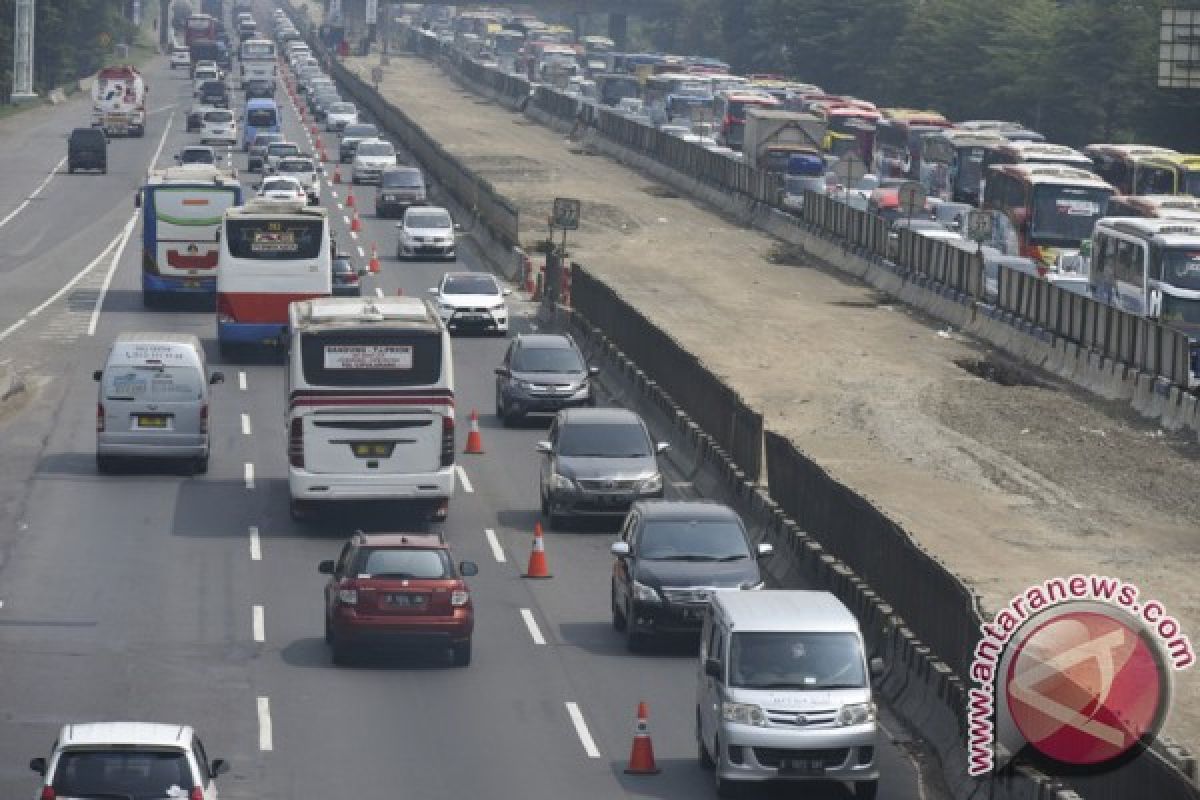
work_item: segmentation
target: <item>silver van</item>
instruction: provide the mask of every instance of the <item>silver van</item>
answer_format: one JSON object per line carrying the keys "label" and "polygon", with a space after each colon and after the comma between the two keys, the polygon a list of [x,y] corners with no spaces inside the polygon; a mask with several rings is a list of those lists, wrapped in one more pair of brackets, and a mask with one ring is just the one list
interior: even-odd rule
{"label": "silver van", "polygon": [[223,382],[224,376],[219,371],[209,374],[201,343],[195,335],[176,333],[125,333],[118,336],[111,347],[104,368],[92,374],[99,385],[97,412],[97,468],[101,473],[111,470],[116,459],[124,457],[150,457],[188,460],[196,473],[207,471],[210,448],[209,421],[210,385]]}
{"label": "silver van", "polygon": [[698,753],[702,766],[714,771],[718,796],[727,796],[742,782],[787,781],[836,781],[852,783],[857,798],[874,798],[878,787],[876,710],[869,678],[882,673],[882,660],[866,658],[863,640],[856,619],[834,595],[819,590],[714,591],[702,630],[696,708]]}

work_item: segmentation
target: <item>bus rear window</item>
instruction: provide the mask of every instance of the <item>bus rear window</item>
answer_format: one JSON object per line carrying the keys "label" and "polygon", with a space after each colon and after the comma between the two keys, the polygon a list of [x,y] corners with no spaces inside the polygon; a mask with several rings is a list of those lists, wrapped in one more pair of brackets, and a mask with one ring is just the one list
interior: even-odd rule
{"label": "bus rear window", "polygon": [[442,366],[442,339],[439,331],[325,331],[301,335],[300,352],[305,383],[312,386],[353,387],[384,387],[432,386],[440,382]]}
{"label": "bus rear window", "polygon": [[254,127],[273,127],[277,124],[276,121],[277,116],[274,109],[252,109],[247,111],[246,116],[246,125]]}
{"label": "bus rear window", "polygon": [[291,260],[316,258],[321,252],[322,235],[325,223],[323,219],[231,219],[226,222],[226,232],[230,254],[235,258],[262,260]]}

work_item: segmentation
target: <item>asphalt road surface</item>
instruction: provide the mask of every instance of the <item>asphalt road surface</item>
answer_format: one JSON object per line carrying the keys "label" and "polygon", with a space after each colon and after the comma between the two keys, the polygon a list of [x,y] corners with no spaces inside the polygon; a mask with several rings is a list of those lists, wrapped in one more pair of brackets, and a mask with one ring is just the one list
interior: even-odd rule
{"label": "asphalt road surface", "polygon": [[[214,314],[205,308],[144,311],[140,295],[140,230],[132,200],[149,167],[168,165],[177,149],[197,139],[183,130],[191,83],[159,59],[147,66],[150,116],[145,138],[110,142],[108,175],[64,174],[65,131],[86,123],[86,104],[68,103],[0,152],[0,357],[23,373],[30,390],[0,414],[0,736],[0,797],[35,796],[37,782],[27,759],[48,753],[60,724],[108,719],[178,721],[196,724],[212,756],[229,758],[233,769],[219,784],[222,797],[315,800],[319,798],[694,798],[714,796],[711,775],[697,765],[693,732],[695,641],[676,642],[633,656],[609,623],[610,528],[547,535],[552,580],[522,581],[536,515],[539,424],[504,430],[493,417],[493,373],[506,344],[499,338],[463,338],[455,341],[459,416],[480,409],[486,455],[458,457],[465,476],[443,529],[458,558],[477,561],[482,572],[471,581],[477,616],[473,665],[456,670],[437,657],[387,656],[336,669],[323,642],[319,560],[332,558],[353,528],[396,529],[409,523],[393,514],[329,517],[302,527],[287,515],[283,369],[269,357],[221,366],[228,378],[214,393],[212,463],[207,476],[179,475],[152,465],[102,477],[94,471],[95,370],[116,333],[137,330],[194,332],[204,340],[217,366]],[[358,188],[363,231],[350,235],[345,187],[323,184],[340,246],[364,264],[377,243],[383,271],[365,281],[364,292],[423,294],[446,269],[484,269],[468,252],[457,264],[396,262],[394,222],[373,218],[373,188]],[[905,800],[939,796],[915,768],[921,756],[886,712],[880,740],[881,798]],[[659,776],[625,776],[637,705],[647,700]],[[765,796],[850,797],[840,785],[816,790],[795,786],[768,791]],[[531,306],[515,298],[516,331],[532,326]],[[289,108],[286,133],[306,142],[295,112]]]}

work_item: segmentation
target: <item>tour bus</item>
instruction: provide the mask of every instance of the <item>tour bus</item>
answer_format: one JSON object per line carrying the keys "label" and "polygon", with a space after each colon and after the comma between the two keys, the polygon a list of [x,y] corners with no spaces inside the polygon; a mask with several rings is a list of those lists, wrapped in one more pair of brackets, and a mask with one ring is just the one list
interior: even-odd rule
{"label": "tour bus", "polygon": [[1200,155],[1174,154],[1176,155],[1151,156],[1139,160],[1135,166],[1133,183],[1135,195],[1189,195],[1193,197],[1200,197]]}
{"label": "tour bus", "polygon": [[1200,375],[1200,274],[1200,221],[1109,217],[1099,221],[1093,233],[1089,285],[1094,298],[1123,310],[1159,321],[1188,335],[1192,342],[1192,372]]}
{"label": "tour bus", "polygon": [[217,20],[212,16],[205,14],[192,14],[187,18],[185,30],[185,44],[189,46],[199,42],[216,42],[218,30]]}
{"label": "tour bus", "polygon": [[924,135],[921,148],[920,182],[924,185],[929,196],[952,201],[978,205],[980,198],[980,188],[983,181],[983,165],[986,148],[1003,144],[1007,141],[997,133],[986,131],[969,131],[954,129],[947,129]]}
{"label": "tour bus", "polygon": [[718,92],[712,102],[712,118],[716,125],[718,143],[739,151],[743,144],[747,107],[755,107],[773,109],[779,108],[780,102],[769,93],[747,90],[729,90]]}
{"label": "tour bus", "polygon": [[1095,165],[1092,159],[1075,149],[1068,146],[1029,140],[1009,140],[1008,136],[1003,137],[1007,140],[994,144],[985,146],[977,198],[982,196],[986,191],[986,180],[993,166],[1011,164],[1057,164],[1095,173]]}
{"label": "tour bus", "polygon": [[285,343],[289,302],[332,295],[332,267],[330,231],[325,208],[307,206],[304,201],[278,201],[252,199],[243,206],[228,209],[223,218],[217,273],[217,336],[221,351],[226,354],[236,345],[279,345]]}
{"label": "tour bus", "polygon": [[[653,121],[661,124],[677,116],[682,116],[690,120],[690,107],[702,105],[710,105],[712,100],[711,83],[705,76],[686,73],[663,73],[648,77],[643,88],[643,101],[649,115]],[[672,97],[679,98],[695,98],[695,103],[686,105],[676,99],[677,113],[681,107],[687,109],[684,113],[671,114],[668,105]]]}
{"label": "tour bus", "polygon": [[242,42],[239,51],[239,60],[240,80],[243,85],[249,80],[269,80],[274,87],[277,79],[277,55],[275,42],[265,38],[251,38]]}
{"label": "tour bus", "polygon": [[137,199],[141,207],[143,241],[142,278],[143,303],[147,307],[157,307],[167,295],[215,294],[219,248],[218,235],[225,210],[242,204],[242,188],[235,174],[209,165],[190,165],[151,172]]}
{"label": "tour bus", "polygon": [[951,127],[950,121],[937,112],[907,109],[889,108],[880,110],[883,117],[876,122],[872,166],[874,173],[881,178],[901,177],[918,180],[920,176],[922,137],[926,134]]}
{"label": "tour bus", "polygon": [[1075,255],[1083,241],[1090,239],[1095,222],[1105,215],[1107,201],[1114,193],[1113,187],[1093,173],[1056,164],[1018,164],[992,167],[987,178],[983,199],[983,209],[998,211],[1006,222],[1006,255],[1018,255],[1032,259],[1039,264],[1039,271],[1058,271],[1064,256]]}
{"label": "tour bus", "polygon": [[1114,195],[1109,201],[1106,211],[1107,216],[1118,217],[1165,218],[1177,219],[1200,220],[1200,198],[1186,195],[1164,194],[1149,194],[1145,195]]}
{"label": "tour bus", "polygon": [[278,106],[275,100],[270,98],[253,98],[246,101],[241,127],[242,135],[242,149],[246,152],[258,133],[279,133],[281,129],[281,117]]}
{"label": "tour bus", "polygon": [[417,297],[359,298],[319,298],[292,304],[289,311],[290,339],[287,370],[288,473],[292,515],[300,520],[319,503],[394,501],[414,504],[435,519],[444,519],[455,488],[455,402],[451,339],[435,308]]}
{"label": "tour bus", "polygon": [[1175,150],[1155,146],[1131,144],[1092,144],[1084,148],[1083,152],[1094,161],[1096,173],[1123,194],[1134,194],[1134,174],[1137,163],[1144,158],[1178,155]]}

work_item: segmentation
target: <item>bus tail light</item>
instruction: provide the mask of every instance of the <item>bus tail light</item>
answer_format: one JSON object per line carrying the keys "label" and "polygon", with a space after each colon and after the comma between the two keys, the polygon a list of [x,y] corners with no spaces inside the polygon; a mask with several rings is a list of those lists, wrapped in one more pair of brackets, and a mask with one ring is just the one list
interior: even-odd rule
{"label": "bus tail light", "polygon": [[40,800],[56,800],[56,790],[51,786],[47,785],[42,788],[40,795]]}
{"label": "bus tail light", "polygon": [[234,315],[232,305],[227,297],[218,294],[216,307],[216,311],[218,323],[225,324],[231,324],[237,321]]}
{"label": "bus tail light", "polygon": [[455,421],[453,416],[448,413],[443,417],[441,457],[440,463],[442,467],[448,467],[454,465],[455,431]]}
{"label": "bus tail light", "polygon": [[289,437],[288,450],[289,464],[293,467],[301,469],[305,467],[304,445],[303,438],[303,419],[299,417],[292,419],[289,430]]}

